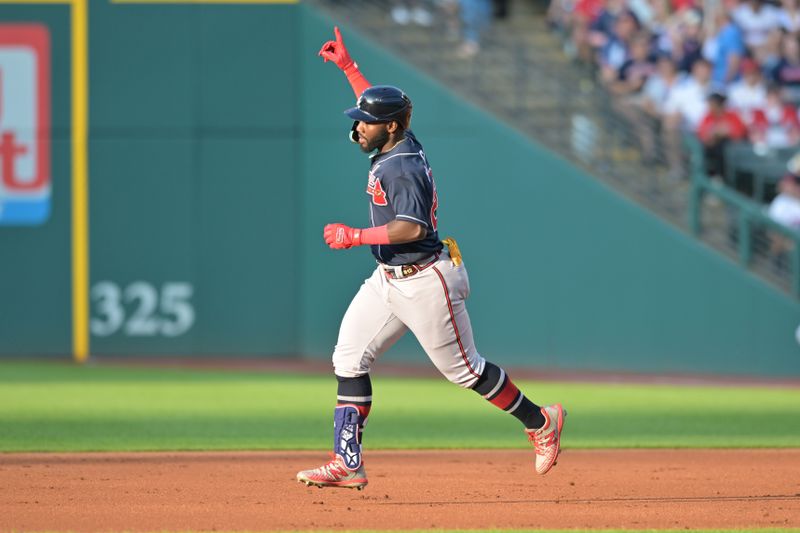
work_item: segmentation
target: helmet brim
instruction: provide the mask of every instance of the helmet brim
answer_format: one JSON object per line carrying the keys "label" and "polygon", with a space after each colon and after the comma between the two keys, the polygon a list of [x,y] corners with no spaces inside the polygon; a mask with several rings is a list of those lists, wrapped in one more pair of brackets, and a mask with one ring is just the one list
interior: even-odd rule
{"label": "helmet brim", "polygon": [[381,120],[367,112],[357,107],[353,107],[344,111],[344,114],[354,120],[369,123],[375,123],[386,122],[385,120]]}

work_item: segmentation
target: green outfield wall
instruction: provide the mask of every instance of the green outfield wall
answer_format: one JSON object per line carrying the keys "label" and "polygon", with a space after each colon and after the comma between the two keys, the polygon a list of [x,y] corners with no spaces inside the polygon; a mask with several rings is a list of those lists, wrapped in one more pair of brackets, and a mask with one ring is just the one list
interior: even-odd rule
{"label": "green outfield wall", "polygon": [[[339,321],[355,291],[374,266],[368,250],[330,251],[321,240],[322,225],[330,221],[367,225],[366,156],[347,140],[348,121],[341,113],[354,99],[342,73],[315,55],[336,22],[306,5],[180,5],[118,4],[98,0],[90,2],[89,51],[90,272],[91,352],[95,357],[172,355],[267,356],[300,354],[327,359],[335,343]],[[504,365],[580,369],[800,376],[800,350],[794,333],[800,322],[800,305],[701,244],[615,194],[581,171],[474,107],[344,25],[348,45],[371,82],[401,85],[414,100],[414,130],[427,148],[440,196],[440,233],[459,239],[473,281],[470,308],[478,347],[484,355]],[[52,150],[51,212],[45,221],[32,225],[0,225],[0,355],[12,356],[70,354],[72,329],[70,251],[70,32],[68,7],[1,4],[0,23],[32,21],[47,27],[51,38]],[[425,360],[410,337],[385,356],[393,362]]]}

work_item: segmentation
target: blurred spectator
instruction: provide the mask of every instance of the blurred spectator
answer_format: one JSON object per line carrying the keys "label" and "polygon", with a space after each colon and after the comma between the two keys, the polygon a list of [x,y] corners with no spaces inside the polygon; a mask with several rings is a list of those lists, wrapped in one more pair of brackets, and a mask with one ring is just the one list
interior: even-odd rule
{"label": "blurred spectator", "polygon": [[576,0],[572,30],[572,41],[574,45],[575,54],[586,63],[590,62],[594,60],[594,49],[591,43],[590,37],[591,33],[590,29],[595,21],[600,15],[603,9],[603,0]]}
{"label": "blurred spectator", "polygon": [[394,5],[391,10],[392,20],[396,23],[405,26],[412,23],[422,26],[430,26],[433,22],[433,16],[424,3],[420,0],[393,0]]}
{"label": "blurred spectator", "polygon": [[627,7],[634,15],[642,27],[649,27],[656,15],[655,2],[652,0],[627,0]]}
{"label": "blurred spectator", "polygon": [[664,113],[665,105],[670,93],[680,82],[682,78],[675,64],[669,56],[661,56],[656,63],[655,72],[647,78],[640,92],[636,93],[625,99],[618,100],[617,109],[628,121],[636,133],[636,137],[641,144],[643,161],[649,165],[658,161],[659,155],[657,148],[657,142],[660,121]]}
{"label": "blurred spectator", "polygon": [[586,63],[590,63],[594,60],[593,53],[593,48],[590,42],[590,28],[594,22],[599,16],[603,8],[603,0],[576,0],[570,27],[572,50],[569,51],[571,56],[576,56]]}
{"label": "blurred spectator", "polygon": [[413,23],[427,27],[432,25],[433,21],[433,17],[429,9],[419,0],[393,0],[394,5],[391,10],[391,16],[394,22],[400,25],[406,25]]}
{"label": "blurred spectator", "polygon": [[691,74],[671,91],[664,105],[663,129],[664,145],[669,166],[669,171],[671,179],[678,179],[686,176],[682,145],[682,134],[695,134],[707,110],[707,97],[711,91],[711,66],[706,60],[700,59],[694,63]]}
{"label": "blurred spectator", "polygon": [[770,73],[772,80],[783,88],[787,100],[795,104],[800,103],[800,46],[797,35],[789,33],[783,35],[781,42],[781,55],[776,65],[772,68]]}
{"label": "blurred spectator", "polygon": [[594,49],[599,50],[605,47],[612,38],[615,32],[615,26],[617,19],[623,12],[627,12],[626,0],[604,0],[603,6],[590,26],[588,38],[590,46]]}
{"label": "blurred spectator", "polygon": [[686,9],[674,20],[669,29],[669,52],[681,71],[690,73],[693,63],[702,57],[703,36],[702,31],[702,17],[698,10],[692,9]]}
{"label": "blurred spectator", "polygon": [[784,101],[780,87],[772,84],[767,91],[764,106],[754,110],[750,139],[756,146],[777,149],[787,148],[800,142],[800,122],[798,118],[797,109],[792,105]]}
{"label": "blurred spectator", "polygon": [[620,97],[632,95],[640,91],[648,77],[654,73],[655,66],[650,57],[650,36],[645,31],[637,34],[631,39],[629,56],[610,79],[604,80],[609,91],[614,95]]}
{"label": "blurred spectator", "polygon": [[711,90],[711,68],[708,62],[702,59],[695,62],[690,76],[686,77],[681,84],[672,91],[664,105],[666,115],[678,118],[680,126],[689,131],[695,131],[707,110],[707,97]]}
{"label": "blurred spectator", "polygon": [[770,204],[768,212],[770,217],[774,220],[789,228],[800,231],[800,177],[789,174],[779,184],[779,193]]}
{"label": "blurred spectator", "polygon": [[708,111],[698,126],[697,135],[703,144],[706,168],[706,173],[712,177],[722,177],[725,173],[724,147],[731,141],[745,140],[748,130],[736,111],[725,107],[726,96],[721,93],[715,92],[708,96]]}
{"label": "blurred spectator", "polygon": [[766,102],[767,89],[761,74],[760,68],[756,62],[749,58],[744,58],[741,62],[741,79],[731,84],[728,94],[728,106],[732,109],[736,111],[749,128],[753,122],[753,111],[758,108],[763,108]]}
{"label": "blurred spectator", "polygon": [[789,173],[784,176],[778,186],[779,193],[770,204],[768,211],[770,218],[783,225],[792,229],[800,231],[800,175]]}
{"label": "blurred spectator", "polygon": [[[796,231],[800,231],[800,175],[790,172],[784,176],[778,186],[778,194],[771,202],[767,212],[769,217],[781,225]],[[785,255],[792,247],[792,241],[781,235],[773,235],[771,241],[771,251],[774,256],[777,266],[781,266],[785,259]]]}
{"label": "blurred spectator", "polygon": [[732,15],[733,20],[743,31],[745,44],[756,60],[760,63],[767,63],[769,58],[777,55],[777,45],[776,34],[781,25],[781,14],[778,8],[762,0],[746,0],[734,9]]}
{"label": "blurred spectator", "polygon": [[461,40],[461,26],[459,18],[460,17],[459,0],[438,0],[437,4],[443,25],[445,29],[447,39],[453,41]]}
{"label": "blurred spectator", "polygon": [[704,41],[703,55],[713,66],[712,80],[717,87],[724,87],[738,76],[739,64],[746,51],[741,30],[734,23],[726,11],[721,9],[716,11],[713,21],[713,34]]}
{"label": "blurred spectator", "polygon": [[630,58],[630,49],[633,38],[639,30],[638,22],[633,14],[628,11],[623,11],[616,19],[614,25],[614,30],[599,53],[600,71],[601,80],[608,83],[618,78],[618,73],[623,66]]}
{"label": "blurred spectator", "polygon": [[702,4],[704,0],[697,0],[699,1],[691,0],[670,0],[670,2],[674,11],[679,12],[687,9],[698,8],[698,3]]}
{"label": "blurred spectator", "polygon": [[655,73],[647,79],[642,91],[642,105],[646,112],[653,116],[662,116],[665,112],[665,105],[670,96],[672,90],[679,85],[684,79],[684,75],[679,72],[677,66],[669,56],[661,56],[657,61]]}
{"label": "blurred spectator", "polygon": [[649,20],[642,21],[643,26],[654,36],[654,47],[655,51],[658,55],[671,53],[672,49],[672,44],[669,33],[674,24],[671,5],[669,0],[651,0],[652,10],[652,15]]}
{"label": "blurred spectator", "polygon": [[490,24],[492,15],[492,7],[491,0],[460,0],[460,5],[463,37],[463,41],[458,51],[458,55],[463,58],[470,58],[475,56],[480,50],[480,42],[482,34]]}
{"label": "blurred spectator", "polygon": [[796,35],[800,29],[800,11],[797,0],[784,0],[781,2],[780,17],[781,27],[786,32]]}

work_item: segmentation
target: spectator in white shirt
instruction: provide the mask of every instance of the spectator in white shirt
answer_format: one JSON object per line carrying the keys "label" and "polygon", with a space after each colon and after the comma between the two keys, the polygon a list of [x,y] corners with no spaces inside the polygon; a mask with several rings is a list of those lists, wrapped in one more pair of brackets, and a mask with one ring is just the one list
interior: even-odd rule
{"label": "spectator in white shirt", "polygon": [[710,65],[705,59],[699,59],[693,66],[691,74],[678,86],[673,90],[664,105],[664,111],[667,119],[672,119],[677,122],[677,126],[685,130],[695,131],[707,110],[707,97],[710,93],[711,86],[710,79]]}
{"label": "spectator in white shirt", "polygon": [[704,59],[699,59],[693,65],[691,75],[672,90],[664,105],[663,131],[665,148],[669,167],[669,174],[672,179],[679,179],[686,176],[685,165],[682,147],[682,135],[686,133],[692,134],[696,131],[708,108],[707,98],[711,91],[711,64]]}
{"label": "spectator in white shirt", "polygon": [[773,85],[768,87],[766,101],[763,107],[753,111],[753,123],[749,127],[751,134],[751,141],[758,151],[771,148],[783,149],[797,144],[800,139],[800,122],[796,108],[784,100],[779,86]]}
{"label": "spectator in white shirt", "polygon": [[800,176],[789,173],[781,181],[778,186],[779,193],[770,204],[768,211],[770,218],[787,227],[800,231]]}
{"label": "spectator in white shirt", "polygon": [[740,68],[742,76],[740,80],[732,83],[728,91],[728,107],[736,111],[748,127],[752,126],[753,120],[753,110],[764,107],[766,100],[767,87],[763,79],[759,65],[752,58],[746,58],[741,61]]}
{"label": "spectator in white shirt", "polygon": [[661,56],[657,62],[656,74],[648,78],[642,90],[642,107],[650,116],[657,117],[662,117],[665,113],[666,105],[671,93],[684,79],[684,75],[679,72],[677,65],[669,56]]}
{"label": "spectator in white shirt", "polygon": [[650,164],[659,160],[659,154],[657,142],[659,129],[658,124],[664,115],[665,105],[671,92],[681,83],[683,76],[678,70],[676,63],[668,55],[662,55],[657,61],[655,73],[648,77],[639,93],[634,97],[626,101],[624,105],[620,106],[622,114],[632,126],[641,145],[643,162]]}
{"label": "spectator in white shirt", "polygon": [[745,44],[759,63],[768,63],[771,57],[777,56],[779,40],[779,33],[782,23],[780,9],[762,0],[746,0],[738,5],[733,11],[732,15],[734,22],[743,30]]}
{"label": "spectator in white shirt", "polygon": [[780,20],[782,29],[787,32],[796,36],[800,30],[800,9],[797,0],[782,0],[780,11]]}
{"label": "spectator in white shirt", "polygon": [[[779,193],[770,204],[767,212],[769,217],[778,223],[793,230],[800,232],[800,176],[789,172],[778,185]],[[777,265],[781,265],[786,258],[786,254],[793,246],[792,241],[780,234],[773,234],[771,240],[771,250]]]}

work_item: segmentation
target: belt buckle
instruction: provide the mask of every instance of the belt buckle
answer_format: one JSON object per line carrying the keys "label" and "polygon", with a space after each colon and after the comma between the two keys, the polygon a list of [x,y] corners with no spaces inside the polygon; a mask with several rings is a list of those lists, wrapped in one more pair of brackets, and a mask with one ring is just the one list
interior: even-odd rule
{"label": "belt buckle", "polygon": [[394,279],[398,279],[403,277],[399,271],[400,267],[401,266],[383,265],[380,267],[383,271],[385,276],[388,280]]}

